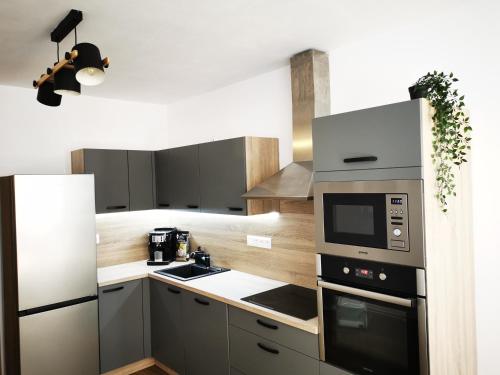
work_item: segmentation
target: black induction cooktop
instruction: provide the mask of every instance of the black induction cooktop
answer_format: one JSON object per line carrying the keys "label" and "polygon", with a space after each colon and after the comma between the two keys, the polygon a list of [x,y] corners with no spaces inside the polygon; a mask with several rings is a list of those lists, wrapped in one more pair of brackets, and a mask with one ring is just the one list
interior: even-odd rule
{"label": "black induction cooktop", "polygon": [[268,291],[242,298],[243,301],[249,302],[275,311],[296,317],[303,320],[308,320],[317,317],[317,298],[316,291],[314,290],[289,284],[278,288],[272,289]]}

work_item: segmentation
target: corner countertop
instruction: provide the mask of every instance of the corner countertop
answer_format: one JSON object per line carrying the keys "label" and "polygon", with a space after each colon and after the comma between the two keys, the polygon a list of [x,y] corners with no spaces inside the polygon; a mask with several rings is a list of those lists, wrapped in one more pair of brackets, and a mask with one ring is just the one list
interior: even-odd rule
{"label": "corner countertop", "polygon": [[234,270],[188,281],[182,281],[155,273],[156,270],[174,267],[187,264],[186,262],[174,262],[166,266],[148,266],[145,260],[106,267],[98,268],[98,286],[100,287],[148,277],[185,289],[262,316],[291,326],[313,334],[319,334],[318,317],[306,321],[259,306],[240,300],[242,298],[286,285],[286,283]]}

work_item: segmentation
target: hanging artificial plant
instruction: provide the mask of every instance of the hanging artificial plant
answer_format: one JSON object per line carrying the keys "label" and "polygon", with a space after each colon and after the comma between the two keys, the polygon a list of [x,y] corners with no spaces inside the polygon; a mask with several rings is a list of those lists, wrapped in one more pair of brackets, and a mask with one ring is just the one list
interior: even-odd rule
{"label": "hanging artificial plant", "polygon": [[456,196],[455,187],[456,189],[454,169],[467,161],[466,157],[470,149],[471,134],[472,129],[469,123],[469,118],[465,113],[464,95],[459,96],[458,91],[451,86],[459,80],[451,72],[448,76],[442,72],[436,72],[428,73],[419,79],[414,86],[410,87],[411,96],[424,97],[429,100],[434,109],[433,119],[434,125],[432,129],[433,139],[433,150],[432,159],[436,174],[437,191],[436,196],[443,212],[447,212],[447,196]]}

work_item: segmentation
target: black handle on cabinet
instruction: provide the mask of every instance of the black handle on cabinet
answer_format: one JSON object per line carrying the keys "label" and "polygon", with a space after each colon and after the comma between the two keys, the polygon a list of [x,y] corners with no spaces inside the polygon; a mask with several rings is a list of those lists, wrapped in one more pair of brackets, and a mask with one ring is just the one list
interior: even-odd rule
{"label": "black handle on cabinet", "polygon": [[109,293],[118,291],[124,289],[124,286],[118,286],[120,287],[110,288],[112,289],[103,290],[103,293]]}
{"label": "black handle on cabinet", "polygon": [[278,326],[265,322],[260,319],[256,319],[257,323],[262,326],[269,329],[276,330],[279,328]]}
{"label": "black handle on cabinet", "polygon": [[243,211],[243,208],[241,207],[227,207],[229,211]]}
{"label": "black handle on cabinet", "polygon": [[199,304],[206,306],[208,306],[210,303],[207,301],[202,300],[198,298],[194,298],[195,302],[197,302]]}
{"label": "black handle on cabinet", "polygon": [[188,207],[186,208],[192,209],[196,209],[200,207],[197,205],[188,205],[190,204],[186,205]]}
{"label": "black handle on cabinet", "polygon": [[257,346],[261,349],[272,354],[278,355],[279,354],[279,350],[272,348],[268,347],[265,345],[261,343],[257,343]]}
{"label": "black handle on cabinet", "polygon": [[169,287],[166,289],[171,293],[175,294],[179,294],[181,293],[180,290],[173,289]]}
{"label": "black handle on cabinet", "polygon": [[128,207],[125,205],[116,205],[114,206],[107,206],[106,209],[108,210],[125,209]]}
{"label": "black handle on cabinet", "polygon": [[374,156],[366,156],[362,157],[348,158],[343,159],[344,163],[348,163],[365,162],[373,162],[378,160],[378,157]]}
{"label": "black handle on cabinet", "polygon": [[168,203],[159,203],[158,206],[161,207],[170,207],[170,204]]}

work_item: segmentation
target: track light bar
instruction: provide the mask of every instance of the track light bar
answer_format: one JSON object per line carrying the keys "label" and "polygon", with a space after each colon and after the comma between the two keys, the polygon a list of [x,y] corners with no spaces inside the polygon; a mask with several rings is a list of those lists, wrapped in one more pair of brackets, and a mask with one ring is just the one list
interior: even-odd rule
{"label": "track light bar", "polygon": [[72,9],[62,21],[58,25],[51,33],[51,41],[56,43],[60,43],[83,19],[82,11]]}

